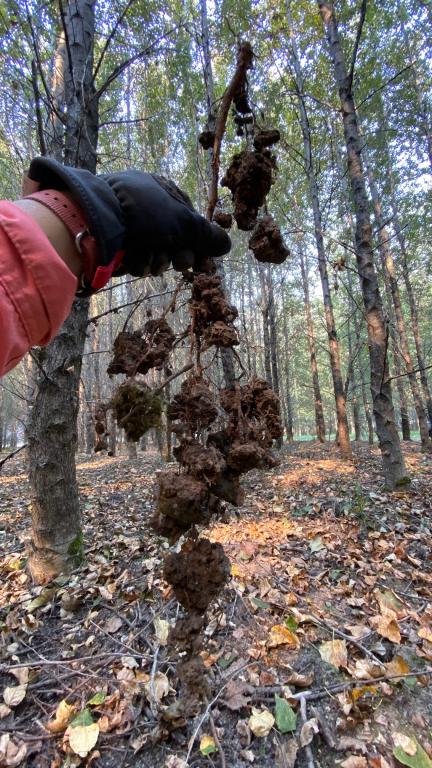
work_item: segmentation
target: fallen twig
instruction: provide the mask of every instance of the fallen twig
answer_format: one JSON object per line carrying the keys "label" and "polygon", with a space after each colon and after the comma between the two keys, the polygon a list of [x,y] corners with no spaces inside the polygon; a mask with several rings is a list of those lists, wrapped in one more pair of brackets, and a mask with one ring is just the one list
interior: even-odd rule
{"label": "fallen twig", "polygon": [[[303,695],[300,698],[300,715],[303,726],[307,721],[307,706],[306,699]],[[307,743],[304,747],[307,760],[308,768],[315,768],[315,765],[311,745]]]}

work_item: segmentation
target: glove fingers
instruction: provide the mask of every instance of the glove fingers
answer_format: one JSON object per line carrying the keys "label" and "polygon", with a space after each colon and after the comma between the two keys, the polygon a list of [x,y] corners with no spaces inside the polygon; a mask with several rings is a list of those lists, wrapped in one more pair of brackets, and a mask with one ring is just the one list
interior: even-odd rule
{"label": "glove fingers", "polygon": [[196,261],[196,257],[193,251],[189,249],[182,249],[173,254],[172,258],[172,262],[173,268],[177,271],[184,271],[193,267]]}

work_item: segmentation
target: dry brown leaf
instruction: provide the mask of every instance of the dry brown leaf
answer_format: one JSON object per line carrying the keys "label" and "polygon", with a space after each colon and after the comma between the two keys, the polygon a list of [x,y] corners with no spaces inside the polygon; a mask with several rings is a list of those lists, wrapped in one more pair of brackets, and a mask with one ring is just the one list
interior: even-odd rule
{"label": "dry brown leaf", "polygon": [[3,699],[7,706],[11,707],[15,707],[19,705],[23,700],[25,698],[27,687],[26,685],[20,685],[16,686],[6,687],[3,692]]}
{"label": "dry brown leaf", "polygon": [[48,722],[45,727],[51,733],[59,733],[65,730],[76,711],[76,705],[68,704],[66,700],[62,700],[57,707],[54,719]]}
{"label": "dry brown leaf", "polygon": [[318,649],[322,659],[337,668],[347,668],[347,648],[345,640],[336,639],[322,643]]}
{"label": "dry brown leaf", "polygon": [[376,664],[369,660],[365,658],[361,658],[356,660],[354,665],[349,664],[348,670],[352,676],[356,679],[361,680],[368,679],[381,676],[382,672],[381,668]]}
{"label": "dry brown leaf", "polygon": [[269,734],[274,724],[275,720],[271,712],[267,709],[259,710],[253,707],[252,710],[252,714],[248,721],[249,728],[256,737],[264,737]]}
{"label": "dry brown leaf", "polygon": [[221,701],[226,707],[233,711],[237,711],[249,705],[251,695],[253,694],[254,690],[248,683],[239,679],[231,679],[227,685],[223,699]]}
{"label": "dry brown leaf", "polygon": [[350,633],[354,639],[360,639],[366,636],[370,633],[370,629],[366,625],[362,624],[349,624],[344,627],[350,632]]}
{"label": "dry brown leaf", "polygon": [[12,740],[9,733],[0,734],[0,765],[9,768],[20,765],[26,756],[27,751],[27,747],[25,743],[22,743],[18,745]]}
{"label": "dry brown leaf", "polygon": [[14,676],[20,685],[27,685],[29,681],[29,673],[30,671],[28,667],[23,667],[16,669],[11,669],[10,674]]}
{"label": "dry brown leaf", "polygon": [[106,632],[110,634],[114,634],[122,627],[124,622],[120,617],[116,616],[112,616],[104,623],[103,628]]}
{"label": "dry brown leaf", "polygon": [[365,757],[361,756],[351,756],[346,759],[339,764],[344,768],[367,768],[368,763]]}
{"label": "dry brown leaf", "polygon": [[[400,674],[401,675],[405,675],[409,673],[410,669],[409,665],[406,661],[402,656],[397,654],[391,661],[385,664],[388,674],[392,676]],[[395,678],[394,682],[398,682],[398,678]]]}
{"label": "dry brown leaf", "polygon": [[86,757],[96,744],[99,736],[99,731],[100,731],[98,723],[91,723],[93,724],[83,726],[69,727],[66,733],[68,737],[70,747],[74,753],[83,758]]}
{"label": "dry brown leaf", "polygon": [[379,590],[374,590],[374,595],[380,607],[381,615],[389,614],[398,619],[403,618],[407,612],[407,608],[396,594],[391,590],[386,590],[383,592]]}
{"label": "dry brown leaf", "polygon": [[299,742],[300,740],[300,746],[303,747],[309,745],[313,741],[314,735],[319,732],[319,723],[317,718],[311,718],[303,724],[300,733]]}
{"label": "dry brown leaf", "polygon": [[3,719],[8,716],[11,712],[11,708],[6,705],[7,704],[0,703],[0,720]]}
{"label": "dry brown leaf", "polygon": [[164,765],[164,768],[187,768],[187,764],[186,761],[179,757],[174,755],[169,755],[171,756],[168,756]]}
{"label": "dry brown leaf", "polygon": [[282,739],[276,744],[275,763],[275,768],[294,768],[296,761],[299,747],[295,738],[291,738],[288,740]]}
{"label": "dry brown leaf", "polygon": [[378,634],[394,643],[399,644],[401,640],[401,635],[395,612],[386,612],[384,615],[372,616],[369,620],[370,624],[375,628]]}
{"label": "dry brown leaf", "polygon": [[147,682],[145,682],[144,687],[147,697],[151,701],[156,701],[158,704],[170,691],[170,685],[167,676],[161,672],[156,672],[153,679],[149,677]]}
{"label": "dry brown leaf", "polygon": [[167,642],[170,626],[169,622],[163,619],[156,617],[153,622],[156,636],[161,646],[166,646]]}
{"label": "dry brown leaf", "polygon": [[428,642],[432,643],[432,627],[428,626],[423,626],[419,629],[418,634],[418,636],[423,639],[427,640]]}
{"label": "dry brown leaf", "polygon": [[270,630],[269,637],[267,641],[267,647],[272,648],[282,645],[287,645],[292,648],[295,649],[300,647],[300,641],[296,634],[287,627],[283,625],[274,625]]}
{"label": "dry brown leaf", "polygon": [[309,674],[305,675],[300,674],[294,671],[292,671],[286,679],[285,682],[288,685],[293,685],[297,687],[304,688],[308,688],[312,683],[314,679],[314,672],[312,669]]}

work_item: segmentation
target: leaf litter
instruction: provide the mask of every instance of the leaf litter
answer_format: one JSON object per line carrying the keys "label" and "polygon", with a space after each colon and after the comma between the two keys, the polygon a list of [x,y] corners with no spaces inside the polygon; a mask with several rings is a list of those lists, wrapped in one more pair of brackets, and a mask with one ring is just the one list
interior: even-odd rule
{"label": "leaf litter", "polygon": [[[204,532],[212,543],[221,544],[230,562],[231,580],[209,612],[201,658],[210,680],[195,717],[185,720],[178,706],[182,672],[166,641],[177,614],[177,598],[163,578],[164,554],[170,550],[151,530],[149,520],[154,512],[155,478],[165,465],[150,451],[135,461],[118,458],[83,459],[78,469],[83,501],[86,561],[75,573],[40,589],[32,585],[25,569],[28,490],[20,459],[13,460],[0,480],[0,537],[2,544],[0,602],[1,703],[0,708],[0,764],[60,768],[64,765],[127,766],[204,766],[221,764],[221,749],[227,766],[305,766],[311,754],[319,766],[386,768],[431,765],[432,698],[429,685],[432,660],[432,627],[430,541],[431,462],[412,446],[406,451],[406,461],[414,475],[413,490],[390,495],[381,489],[378,452],[357,444],[354,465],[344,464],[331,448],[306,443],[284,449],[278,468],[251,472],[245,480],[246,500],[240,508],[241,522],[228,506],[224,519]],[[197,727],[197,735],[188,758],[188,746]]]}

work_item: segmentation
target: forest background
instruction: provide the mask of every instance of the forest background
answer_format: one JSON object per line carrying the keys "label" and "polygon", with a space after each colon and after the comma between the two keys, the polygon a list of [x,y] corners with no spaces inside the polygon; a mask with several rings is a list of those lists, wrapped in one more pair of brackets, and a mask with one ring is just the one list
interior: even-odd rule
{"label": "forest background", "polygon": [[[94,12],[94,67],[91,87],[97,90],[99,111],[97,166],[98,172],[134,167],[170,176],[190,194],[197,208],[206,211],[208,158],[197,140],[208,119],[209,82],[205,67],[205,46],[210,49],[216,107],[233,70],[239,40],[247,35],[256,54],[250,78],[250,97],[258,124],[280,130],[277,179],[268,199],[269,209],[278,222],[291,253],[284,265],[270,268],[257,263],[248,251],[247,234],[232,228],[233,250],[225,261],[226,283],[230,299],[239,309],[239,356],[246,371],[266,378],[280,394],[287,440],[312,438],[317,434],[334,439],[336,430],[335,398],[331,366],[335,340],[352,439],[372,439],[367,338],[353,242],[353,206],[348,180],[339,98],[318,8],[314,3],[214,3],[201,3],[86,3]],[[428,373],[430,363],[432,298],[429,278],[431,267],[430,214],[432,147],[430,104],[430,52],[432,24],[429,5],[414,1],[369,3],[356,56],[353,86],[364,145],[362,149],[373,221],[374,257],[384,303],[393,394],[398,423],[405,438],[418,438],[418,419],[406,370],[422,370],[416,390],[422,410],[432,418]],[[65,123],[58,118],[64,105],[64,9],[55,3],[1,3],[1,80],[0,195],[10,200],[20,195],[21,176],[33,155],[58,149],[64,139]],[[79,449],[94,450],[94,405],[109,398],[114,386],[105,373],[114,339],[132,308],[136,309],[127,328],[141,327],[146,314],[168,303],[176,276],[173,272],[141,282],[123,278],[91,299],[80,383]],[[0,383],[0,445],[12,449],[24,440],[24,426],[32,406],[35,381],[35,358],[30,356]],[[347,62],[355,51],[360,9],[352,2],[338,7],[340,31]],[[236,135],[235,124],[230,120],[222,151],[221,168],[226,168],[233,153],[244,148],[247,138]],[[401,338],[389,277],[382,266],[391,251],[406,334]],[[223,380],[218,353],[210,370],[216,384]],[[222,187],[220,201],[224,210],[231,211],[230,193]],[[316,205],[323,237],[317,247]],[[174,321],[180,329],[186,318],[180,310]],[[334,324],[329,329],[327,309],[331,301]],[[113,431],[111,451],[123,438]],[[164,435],[154,437],[163,448]]]}

